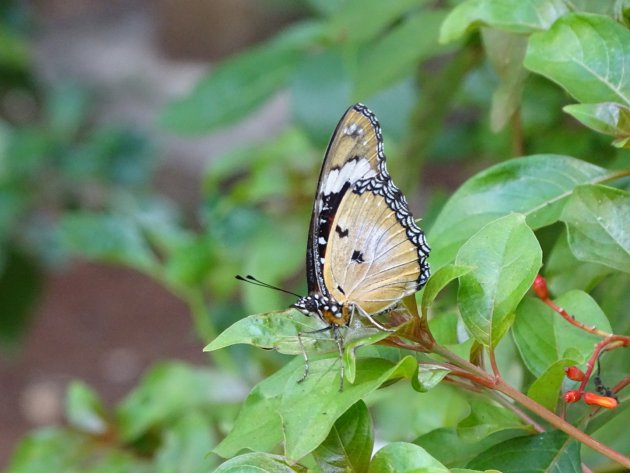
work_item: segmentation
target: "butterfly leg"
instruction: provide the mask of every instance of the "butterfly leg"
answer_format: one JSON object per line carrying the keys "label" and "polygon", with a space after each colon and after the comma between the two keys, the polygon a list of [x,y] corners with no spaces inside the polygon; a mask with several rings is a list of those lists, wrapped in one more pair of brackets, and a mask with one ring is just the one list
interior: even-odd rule
{"label": "butterfly leg", "polygon": [[301,348],[304,360],[304,371],[303,375],[298,381],[298,383],[302,383],[307,377],[309,372],[309,363],[308,356],[306,350],[302,341],[302,333],[298,331],[297,336],[300,347]]}
{"label": "butterfly leg", "polygon": [[380,330],[386,332],[395,332],[395,330],[394,329],[390,329],[385,327],[376,321],[371,315],[364,311],[359,307],[353,305],[353,313],[355,309],[359,312],[359,314],[365,317],[376,327]]}
{"label": "butterfly leg", "polygon": [[[307,378],[310,368],[308,356],[302,340],[302,335],[307,334],[314,334],[321,333],[328,330],[333,330],[333,336],[335,336],[335,340],[337,340],[336,335],[336,331],[334,330],[335,326],[327,326],[320,329],[304,332],[298,332],[297,335],[298,341],[303,355],[304,361],[304,373],[302,377],[298,381],[298,383],[301,383]],[[342,347],[343,345],[343,339],[342,341]]]}
{"label": "butterfly leg", "polygon": [[343,360],[344,342],[343,335],[339,331],[341,327],[332,324],[331,329],[332,333],[337,345],[339,354],[340,374],[340,381],[339,392],[342,392],[344,387],[345,370]]}

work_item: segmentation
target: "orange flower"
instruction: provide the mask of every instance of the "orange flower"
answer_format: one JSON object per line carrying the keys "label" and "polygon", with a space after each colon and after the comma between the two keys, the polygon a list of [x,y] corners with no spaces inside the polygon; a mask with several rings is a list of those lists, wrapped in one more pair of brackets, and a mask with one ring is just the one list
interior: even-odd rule
{"label": "orange flower", "polygon": [[583,381],[585,378],[585,373],[580,370],[577,366],[569,366],[564,369],[565,371],[566,376],[571,380],[576,381]]}
{"label": "orange flower", "polygon": [[615,398],[606,396],[602,396],[598,394],[590,392],[586,392],[583,394],[584,402],[589,405],[596,405],[605,408],[610,409],[617,408],[618,402]]}
{"label": "orange flower", "polygon": [[532,290],[539,298],[544,300],[549,298],[548,290],[546,282],[544,278],[539,274],[538,274],[535,279],[532,285]]}
{"label": "orange flower", "polygon": [[581,397],[579,390],[570,390],[565,393],[563,397],[566,403],[574,403],[578,401]]}

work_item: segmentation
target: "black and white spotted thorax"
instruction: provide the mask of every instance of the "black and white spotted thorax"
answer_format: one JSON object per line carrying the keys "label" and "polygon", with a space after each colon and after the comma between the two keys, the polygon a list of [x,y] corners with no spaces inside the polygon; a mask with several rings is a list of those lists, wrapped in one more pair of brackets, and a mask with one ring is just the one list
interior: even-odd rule
{"label": "black and white spotted thorax", "polygon": [[301,298],[292,306],[306,315],[310,316],[312,315],[316,315],[323,318],[325,313],[330,313],[340,319],[343,317],[341,304],[335,301],[330,297],[315,293]]}

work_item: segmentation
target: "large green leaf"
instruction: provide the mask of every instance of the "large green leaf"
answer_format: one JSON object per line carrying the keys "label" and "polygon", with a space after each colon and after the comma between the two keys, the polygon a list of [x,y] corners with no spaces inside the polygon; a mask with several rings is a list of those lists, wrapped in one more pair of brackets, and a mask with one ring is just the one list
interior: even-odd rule
{"label": "large green leaf", "polygon": [[313,451],[313,455],[322,470],[328,473],[359,473],[367,471],[370,462],[374,440],[374,436],[371,418],[364,402],[358,401],[336,421],[325,441]]}
{"label": "large green leaf", "polygon": [[630,76],[626,73],[630,58],[630,31],[610,17],[583,13],[573,13],[558,20],[549,31],[536,33],[531,36],[524,64],[527,68],[556,82],[579,101],[586,103],[614,102],[630,106]]}
{"label": "large green leaf", "polygon": [[458,293],[458,301],[463,321],[470,332],[476,340],[486,346],[495,347],[511,325],[516,307],[531,285],[542,263],[542,251],[534,234],[525,221],[525,217],[520,214],[510,214],[486,225],[462,246],[456,257],[456,265],[473,266],[474,270],[460,277],[460,285]]}
{"label": "large green leaf", "polygon": [[[525,364],[535,376],[541,376],[551,365],[564,358],[573,360],[576,365],[584,364],[592,353],[593,347],[601,338],[572,326],[558,314],[538,299],[527,298],[519,305],[513,329],[514,340]],[[594,326],[607,332],[611,331],[610,323],[595,301],[588,294],[576,290],[564,294],[555,300],[556,304],[562,307],[578,321],[588,326]]]}
{"label": "large green leaf", "polygon": [[567,225],[569,245],[573,254],[580,260],[600,264],[621,271],[630,272],[630,194],[624,191],[610,187],[600,185],[598,186],[581,186],[577,188],[562,212],[561,219]]}
{"label": "large green leaf", "polygon": [[534,229],[549,225],[557,221],[566,199],[578,184],[602,182],[615,174],[611,171],[567,156],[553,155],[536,155],[509,160],[494,166],[474,176],[461,186],[444,207],[428,234],[427,238],[432,247],[431,261],[432,269],[436,270],[452,260],[461,245],[465,241],[487,223],[511,212],[518,212],[527,216],[527,223]]}
{"label": "large green leaf", "polygon": [[368,473],[449,473],[449,469],[442,464],[425,451],[422,447],[414,444],[401,442],[395,442],[387,445],[378,451],[374,456],[369,468]]}
{"label": "large green leaf", "polygon": [[420,61],[440,53],[446,49],[437,44],[437,39],[439,28],[446,14],[441,10],[426,10],[422,9],[406,18],[367,48],[364,54],[360,55],[356,72],[355,89],[352,96],[357,100],[361,100],[374,94],[398,80],[410,74],[417,68]]}
{"label": "large green leaf", "polygon": [[555,471],[565,473],[582,473],[578,443],[571,439],[565,434],[559,431],[553,431],[536,435],[511,439],[498,444],[483,452],[469,463],[467,467],[482,470],[490,468],[499,470],[503,473],[535,473]]}
{"label": "large green leaf", "polygon": [[394,364],[382,359],[358,359],[355,383],[346,385],[343,391],[339,391],[339,361],[336,357],[315,360],[311,360],[309,374],[303,382],[297,383],[303,376],[303,359],[297,358],[277,372],[257,385],[247,398],[230,434],[213,451],[223,457],[230,457],[245,448],[256,450],[269,450],[283,439],[286,455],[290,460],[297,461],[318,447],[327,437],[336,420],[354,404],[389,380],[402,377],[414,380],[417,372],[417,361],[409,356]]}
{"label": "large green leaf", "polygon": [[449,42],[458,38],[467,32],[482,26],[488,26],[504,31],[523,34],[547,29],[560,17],[569,11],[566,3],[561,0],[467,0],[455,7],[442,26],[440,37],[440,42]]}
{"label": "large green leaf", "polygon": [[315,44],[322,36],[324,31],[322,24],[305,22],[293,26],[264,44],[232,58],[224,62],[212,70],[186,97],[170,104],[161,117],[161,121],[164,126],[179,132],[196,133],[205,132],[237,121],[258,107],[274,93],[286,85],[287,80],[305,55],[307,46]]}

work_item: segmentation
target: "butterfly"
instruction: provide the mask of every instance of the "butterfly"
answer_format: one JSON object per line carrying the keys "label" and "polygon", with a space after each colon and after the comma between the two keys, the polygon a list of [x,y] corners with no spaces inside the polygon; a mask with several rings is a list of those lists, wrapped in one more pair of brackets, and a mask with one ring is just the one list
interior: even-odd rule
{"label": "butterfly", "polygon": [[[338,123],[328,146],[320,174],[312,212],[306,256],[308,295],[300,298],[292,306],[307,315],[319,317],[326,325],[321,331],[331,329],[341,355],[343,351],[343,340],[340,329],[349,325],[355,316],[364,317],[380,330],[388,330],[373,318],[393,308],[404,298],[416,292],[425,284],[430,274],[427,258],[430,251],[423,232],[416,224],[404,196],[394,184],[387,170],[380,125],[374,114],[364,105],[359,103],[349,108]],[[308,371],[308,361],[305,353],[305,378]]]}

